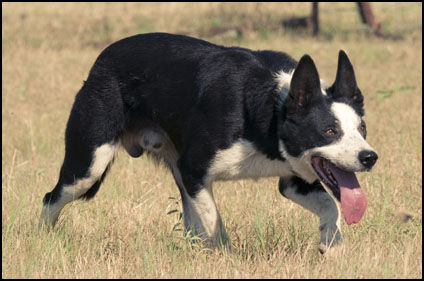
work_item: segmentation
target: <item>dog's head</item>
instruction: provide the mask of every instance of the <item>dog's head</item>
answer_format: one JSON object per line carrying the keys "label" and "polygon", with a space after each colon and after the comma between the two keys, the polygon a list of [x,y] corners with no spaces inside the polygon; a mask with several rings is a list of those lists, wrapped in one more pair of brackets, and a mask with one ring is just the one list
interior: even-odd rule
{"label": "dog's head", "polygon": [[310,183],[318,179],[326,185],[326,190],[341,203],[343,213],[348,224],[358,222],[364,213],[366,206],[366,198],[355,176],[355,172],[371,170],[377,159],[377,155],[370,145],[366,142],[366,126],[362,118],[364,114],[363,103],[363,96],[357,85],[353,68],[346,54],[340,50],[336,79],[332,86],[327,88],[322,87],[318,73],[314,63],[308,55],[303,56],[299,62],[291,78],[290,87],[282,112],[282,121],[279,127],[280,149],[283,157],[289,161],[295,173],[306,181]]}

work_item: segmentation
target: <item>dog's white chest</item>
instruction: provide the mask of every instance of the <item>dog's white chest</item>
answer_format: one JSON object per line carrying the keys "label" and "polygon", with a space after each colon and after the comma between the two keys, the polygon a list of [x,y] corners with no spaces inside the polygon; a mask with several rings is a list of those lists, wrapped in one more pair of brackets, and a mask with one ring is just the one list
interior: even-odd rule
{"label": "dog's white chest", "polygon": [[271,160],[262,153],[256,149],[252,143],[244,139],[240,139],[240,140],[227,149],[218,151],[215,156],[208,171],[208,176],[210,180],[233,180],[247,178],[269,177],[276,176],[283,177],[291,175],[290,165],[287,161],[275,160]]}

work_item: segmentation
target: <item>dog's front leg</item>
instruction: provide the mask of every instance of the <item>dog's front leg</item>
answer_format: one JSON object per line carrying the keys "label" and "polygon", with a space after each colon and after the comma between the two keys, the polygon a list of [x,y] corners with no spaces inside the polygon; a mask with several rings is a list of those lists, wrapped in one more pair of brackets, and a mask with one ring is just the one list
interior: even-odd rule
{"label": "dog's front leg", "polygon": [[183,195],[184,221],[185,228],[188,230],[192,230],[193,234],[198,235],[205,238],[206,246],[213,248],[223,246],[227,248],[231,248],[231,244],[222,221],[214,200],[211,185],[210,185],[200,190],[196,195],[192,196],[188,194]]}
{"label": "dog's front leg", "polygon": [[321,235],[319,249],[321,253],[324,253],[328,247],[332,247],[342,240],[340,225],[340,210],[332,197],[328,194],[319,181],[309,184],[298,177],[293,177],[288,179],[280,178],[279,185],[279,190],[282,195],[309,210],[319,216],[320,220],[319,230]]}
{"label": "dog's front leg", "polygon": [[[181,193],[183,205],[184,223],[186,231],[191,231],[191,235],[197,235],[203,238],[206,246],[210,248],[221,247],[231,250],[231,243],[229,239],[214,200],[212,189],[212,183],[205,185],[198,185],[201,183],[196,183],[196,193],[192,192],[194,189],[194,184],[191,180],[187,180],[187,178],[193,179],[186,175],[181,175],[181,174],[178,168],[173,168],[173,174]],[[182,179],[186,176],[186,180]]]}

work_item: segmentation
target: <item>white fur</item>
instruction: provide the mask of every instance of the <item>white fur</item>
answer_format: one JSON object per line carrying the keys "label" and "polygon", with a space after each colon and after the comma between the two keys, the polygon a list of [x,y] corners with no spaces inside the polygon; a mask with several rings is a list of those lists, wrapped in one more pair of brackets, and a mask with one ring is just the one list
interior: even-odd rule
{"label": "white fur", "polygon": [[271,160],[262,153],[256,149],[252,143],[244,139],[240,139],[227,149],[221,150],[217,152],[208,171],[208,181],[221,180],[231,180],[249,178],[270,177],[275,176],[286,177],[292,174],[290,170],[290,166],[287,161],[275,160]]}
{"label": "white fur", "polygon": [[77,179],[73,184],[69,185],[63,186],[62,193],[57,202],[50,204],[44,205],[41,215],[40,224],[47,223],[51,225],[55,224],[62,208],[68,203],[78,198],[87,192],[97,180],[101,177],[107,166],[113,159],[117,149],[117,145],[111,144],[105,144],[95,149],[92,162],[89,171],[88,177]]}
{"label": "white fur", "polygon": [[105,144],[95,149],[94,155],[91,166],[89,169],[89,176],[78,180],[72,185],[64,186],[62,190],[62,195],[59,200],[67,203],[78,198],[86,192],[101,176],[106,169],[107,165],[111,162],[115,155],[117,149],[116,145],[109,144]]}
{"label": "white fur", "polygon": [[305,180],[310,183],[311,183],[317,179],[319,179],[311,165],[311,156],[318,153],[336,165],[347,170],[356,171],[362,171],[364,167],[362,165],[359,160],[359,152],[366,150],[374,151],[373,149],[365,140],[358,130],[362,119],[356,113],[353,108],[346,104],[337,102],[334,102],[331,107],[333,113],[340,125],[343,136],[337,141],[328,145],[304,151],[299,157],[293,157],[288,154],[282,141],[279,142],[279,148],[281,155],[289,161],[294,171],[298,173]]}
{"label": "white fur", "polygon": [[[319,216],[320,222],[321,241],[323,244],[327,244],[334,239],[334,242],[341,239],[341,232],[340,221],[341,213],[340,206],[336,204],[337,200],[334,199],[331,192],[311,192],[305,195],[296,193],[297,188],[289,182],[283,192],[284,196]],[[340,232],[337,237],[336,232]]]}
{"label": "white fur", "polygon": [[[177,166],[177,162],[179,155],[168,135],[159,126],[147,126],[142,129],[137,137],[137,143],[145,150],[153,154],[156,158],[164,160],[172,172],[176,182],[179,187],[182,198],[183,205],[184,223],[185,229],[193,231],[193,234],[199,235],[207,239],[204,241],[211,247],[219,245],[221,242],[230,248],[229,239],[227,235],[213,197],[212,188],[212,183],[210,182],[193,197],[188,194],[184,185],[181,174]],[[155,149],[154,144],[162,144]]]}
{"label": "white fur", "polygon": [[[283,88],[289,89],[290,88],[291,80],[293,76],[295,69],[292,69],[292,70],[288,72],[284,72],[282,69],[280,72],[275,73],[275,78],[277,82],[277,91],[280,92],[281,92]],[[327,95],[325,89],[329,88],[328,87],[328,84],[322,79],[320,79],[321,89],[321,91],[323,95]]]}
{"label": "white fur", "polygon": [[[279,150],[283,157],[287,159],[291,166],[294,171],[304,180],[311,184],[315,181],[320,179],[319,178],[312,166],[311,161],[311,157],[314,150],[307,150],[302,153],[299,157],[294,157],[289,154],[286,149],[283,142],[280,139],[279,144]],[[339,208],[339,202],[332,192],[329,187],[328,188],[323,182],[322,185],[329,195],[333,200],[336,204],[337,208]]]}
{"label": "white fur", "polygon": [[[332,104],[331,110],[339,122],[343,134],[342,138],[334,143],[321,147],[319,147],[304,151],[299,157],[293,157],[288,154],[282,141],[279,142],[279,147],[281,155],[288,160],[294,171],[298,174],[305,180],[310,183],[311,183],[318,179],[317,175],[311,164],[311,156],[318,153],[336,165],[352,171],[361,171],[363,167],[358,158],[360,150],[373,150],[360,133],[358,129],[362,120],[351,107],[343,103],[336,102]],[[331,190],[323,183],[324,188],[336,204],[338,209],[340,209],[339,202],[334,196]]]}
{"label": "white fur", "polygon": [[314,181],[318,179],[318,177],[312,167],[311,162],[311,155],[310,150],[308,150],[304,152],[298,157],[294,157],[289,154],[286,149],[284,144],[280,139],[279,141],[279,150],[283,158],[284,157],[289,162],[292,169],[306,181],[309,183],[313,183]]}
{"label": "white fur", "polygon": [[329,145],[313,149],[313,152],[320,152],[327,159],[336,165],[352,171],[361,171],[364,167],[360,162],[358,156],[361,151],[366,150],[373,151],[373,149],[365,140],[359,131],[359,127],[361,123],[361,118],[349,105],[342,103],[336,102],[332,104],[331,109],[333,113],[339,122],[343,135],[341,139],[336,142]]}
{"label": "white fur", "polygon": [[279,93],[283,88],[285,88],[289,89],[290,87],[291,80],[295,69],[294,69],[289,72],[288,73],[283,71],[281,71],[275,74],[275,78],[277,81],[277,89]]}
{"label": "white fur", "polygon": [[211,185],[203,189],[198,192],[194,198],[190,197],[186,197],[190,206],[192,210],[189,216],[191,221],[186,222],[187,226],[190,225],[194,225],[196,230],[199,234],[204,233],[209,239],[208,243],[212,244],[212,246],[216,246],[221,242],[228,240],[220,215],[217,209],[215,201],[213,197]]}
{"label": "white fur", "polygon": [[171,169],[175,179],[180,189],[183,203],[184,225],[186,230],[192,230],[193,233],[204,237],[207,246],[214,247],[221,244],[231,249],[231,245],[230,240],[227,235],[214,199],[212,189],[212,185],[211,183],[206,187],[199,191],[193,199],[185,190],[181,175],[176,165],[172,165]]}

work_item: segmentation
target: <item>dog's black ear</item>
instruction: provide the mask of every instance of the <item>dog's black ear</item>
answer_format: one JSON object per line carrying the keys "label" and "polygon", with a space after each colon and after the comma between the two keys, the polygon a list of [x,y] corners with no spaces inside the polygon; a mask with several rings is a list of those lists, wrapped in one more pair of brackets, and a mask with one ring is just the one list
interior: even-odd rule
{"label": "dog's black ear", "polygon": [[335,81],[329,91],[330,95],[334,98],[341,98],[346,97],[355,103],[359,105],[363,105],[363,97],[357,85],[353,67],[346,54],[342,49],[339,52],[337,73]]}
{"label": "dog's black ear", "polygon": [[304,55],[300,60],[295,70],[291,81],[289,94],[286,102],[286,106],[289,111],[298,111],[299,109],[306,108],[316,96],[321,94],[320,81],[319,77],[318,72],[313,61],[309,55]]}

